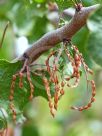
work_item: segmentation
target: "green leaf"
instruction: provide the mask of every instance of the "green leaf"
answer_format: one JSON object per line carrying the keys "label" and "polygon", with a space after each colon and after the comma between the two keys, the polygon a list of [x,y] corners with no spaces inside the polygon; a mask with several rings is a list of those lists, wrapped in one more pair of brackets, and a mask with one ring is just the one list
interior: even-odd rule
{"label": "green leaf", "polygon": [[6,115],[7,115],[4,109],[2,108],[0,108],[0,132],[2,132],[7,128],[7,124]]}
{"label": "green leaf", "polygon": [[35,0],[35,2],[42,3],[46,1],[47,0]]}
{"label": "green leaf", "polygon": [[91,15],[87,23],[88,25],[88,27],[91,31],[88,41],[88,45],[87,47],[89,55],[91,56],[96,63],[102,66],[102,40],[101,42],[102,38],[102,7],[98,9],[95,13]]}
{"label": "green leaf", "polygon": [[[10,92],[10,88],[12,80],[12,75],[17,74],[15,73],[19,72],[22,67],[23,64],[20,61],[15,63],[11,63],[4,60],[0,60],[0,107],[4,108],[7,112],[9,115],[10,118],[11,112],[9,106],[10,102],[9,100]],[[16,84],[15,83],[14,97],[13,104],[14,102],[16,112],[18,113],[16,114],[20,114],[23,110],[24,106],[29,102],[30,90],[29,84],[27,80],[26,75],[23,80],[23,83],[24,85],[22,89],[20,89],[18,84],[19,82],[19,77],[17,77]],[[42,79],[40,76],[34,76],[32,72],[31,75],[31,76],[34,87],[34,97],[39,96],[41,96],[47,99],[47,95],[43,84]]]}
{"label": "green leaf", "polygon": [[37,126],[34,125],[34,122],[28,123],[30,122],[26,123],[23,127],[22,136],[29,136],[27,135],[31,136],[36,135],[34,136],[39,136],[39,132]]}
{"label": "green leaf", "polygon": [[59,8],[59,10],[63,10],[66,9],[72,5],[72,4],[71,0],[54,0],[57,4]]}
{"label": "green leaf", "polygon": [[102,0],[93,0],[96,5],[97,3],[100,4],[98,3],[102,4]]}

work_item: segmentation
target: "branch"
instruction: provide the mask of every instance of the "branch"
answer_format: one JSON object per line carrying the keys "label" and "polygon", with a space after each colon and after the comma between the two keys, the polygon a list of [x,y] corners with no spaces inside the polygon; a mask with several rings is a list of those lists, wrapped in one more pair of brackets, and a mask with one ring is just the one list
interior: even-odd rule
{"label": "branch", "polygon": [[73,8],[67,8],[69,9],[65,9],[62,13],[62,17],[61,15],[62,19],[64,16],[67,17],[73,17],[75,13],[75,9]]}
{"label": "branch", "polygon": [[29,64],[31,64],[33,62],[46,51],[50,49],[51,48],[52,48],[57,44],[63,41],[63,39],[71,39],[75,34],[77,32],[86,24],[86,21],[90,13],[95,10],[101,5],[97,4],[92,6],[86,7],[82,7],[80,11],[76,11],[75,14],[69,23],[60,28],[57,29],[44,35],[44,36],[34,43],[32,47],[31,47],[27,50],[26,50],[24,54],[17,59],[18,60],[24,60],[25,58],[25,56],[29,58]]}

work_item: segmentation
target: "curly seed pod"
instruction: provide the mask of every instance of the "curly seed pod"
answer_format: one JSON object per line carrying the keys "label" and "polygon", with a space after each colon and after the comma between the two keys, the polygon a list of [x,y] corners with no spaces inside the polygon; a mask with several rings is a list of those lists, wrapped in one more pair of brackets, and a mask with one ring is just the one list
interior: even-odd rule
{"label": "curly seed pod", "polygon": [[32,100],[33,98],[34,88],[30,75],[30,71],[28,66],[26,67],[27,71],[27,79],[29,83],[30,87],[30,93],[29,100]]}
{"label": "curly seed pod", "polygon": [[44,76],[43,77],[43,81],[46,91],[49,103],[50,112],[53,117],[54,117],[55,113],[54,112],[53,105],[51,100],[51,96],[49,83],[48,79]]}
{"label": "curly seed pod", "polygon": [[[70,61],[73,68],[73,72],[71,76],[64,79],[67,81],[67,86],[73,88],[77,87],[79,83],[80,80],[79,73],[80,62],[81,64],[79,56],[75,53],[74,59],[73,57],[72,57],[69,51],[66,46],[67,46],[67,42],[65,43],[64,44],[64,49],[67,56],[69,60]],[[75,80],[75,83],[72,85],[70,85],[68,81],[70,81],[74,76]],[[73,48],[72,47],[72,49],[73,49]]]}
{"label": "curly seed pod", "polygon": [[60,88],[58,84],[55,84],[55,88],[54,99],[54,108],[57,110],[58,105],[59,97]]}
{"label": "curly seed pod", "polygon": [[54,56],[53,66],[53,70],[52,73],[53,71],[53,76],[55,87],[54,100],[54,106],[55,110],[57,110],[59,98],[60,88],[57,74],[57,69],[58,69],[57,65],[59,58],[61,54],[61,52],[59,49],[57,56]]}
{"label": "curly seed pod", "polygon": [[64,89],[65,83],[63,80],[61,83],[60,94],[58,98],[59,101],[60,99],[64,94],[65,93],[63,87]]}
{"label": "curly seed pod", "polygon": [[[80,107],[78,107],[72,106],[71,109],[78,110],[78,111],[82,111],[88,109],[93,105],[91,104],[95,101],[95,97],[94,99],[96,92],[95,82],[92,80],[90,81],[89,79],[88,82],[90,82],[92,87],[92,95],[88,104],[84,106]],[[93,96],[93,94],[94,94],[94,95]]]}
{"label": "curly seed pod", "polygon": [[61,96],[64,95],[64,89],[63,89],[65,85],[64,81],[62,81],[61,84],[61,88],[60,92]]}
{"label": "curly seed pod", "polygon": [[15,82],[17,77],[17,74],[16,74],[12,76],[11,86],[10,89],[10,93],[9,100],[12,101],[14,97]]}
{"label": "curly seed pod", "polygon": [[22,88],[23,86],[23,75],[25,75],[21,72],[19,72],[19,88]]}
{"label": "curly seed pod", "polygon": [[78,48],[74,45],[72,45],[72,47],[77,54],[79,54],[79,55],[81,62],[86,70],[86,71],[92,75],[93,73],[93,71],[89,68],[85,62],[83,57],[81,53],[79,52]]}
{"label": "curly seed pod", "polygon": [[15,107],[13,103],[14,102],[10,102],[10,108],[11,110],[13,115],[12,116],[14,123],[16,120],[16,112]]}
{"label": "curly seed pod", "polygon": [[51,57],[55,54],[55,51],[52,51],[48,57],[46,61],[47,71],[50,73],[51,72],[50,69],[49,61]]}
{"label": "curly seed pod", "polygon": [[[54,97],[54,108],[57,110],[58,101],[59,99],[58,100],[59,96],[58,97],[60,90],[59,84],[58,86],[59,83],[57,73],[58,67],[57,66],[59,58],[62,52],[62,49],[57,51],[52,51],[48,57],[46,61],[47,71],[49,72],[50,76],[50,81],[54,84],[55,88]],[[52,71],[50,68],[49,63],[50,59],[53,55],[54,57],[54,58],[52,66]],[[57,57],[56,55],[57,52]]]}

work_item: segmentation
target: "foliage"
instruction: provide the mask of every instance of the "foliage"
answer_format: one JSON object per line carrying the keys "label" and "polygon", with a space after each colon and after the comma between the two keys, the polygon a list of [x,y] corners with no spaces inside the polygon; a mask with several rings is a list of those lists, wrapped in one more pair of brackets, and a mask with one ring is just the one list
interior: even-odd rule
{"label": "foliage", "polygon": [[[13,75],[18,72],[19,72],[19,71],[22,67],[22,62],[11,63],[4,60],[0,60],[0,87],[1,85],[0,92],[1,95],[0,96],[1,97],[0,102],[1,107],[4,108],[4,109],[9,112],[7,112],[10,117],[11,112],[10,109],[9,105],[10,107],[9,95],[10,97],[10,91],[12,79],[12,75]],[[30,90],[28,82],[26,78],[26,76],[23,80],[23,83],[24,85],[22,89],[20,89],[18,83],[19,85],[19,79],[17,79],[14,91],[15,92],[14,95],[14,99],[13,101],[16,108],[16,111],[18,115],[22,114],[23,109],[25,105],[29,102],[29,98],[30,92],[27,90]],[[36,77],[32,72],[32,81],[34,85],[34,97],[39,96],[45,97],[47,100],[47,97],[44,86],[43,87],[43,82],[41,77],[36,75]],[[19,98],[19,102],[18,100]]]}
{"label": "foliage", "polygon": [[101,33],[102,27],[102,7],[100,7],[95,13],[91,15],[89,19],[87,25],[88,23],[88,27],[91,32],[90,31],[90,35],[88,41],[88,48],[87,46],[89,54],[91,55],[94,61],[98,64],[102,66],[102,52],[101,54],[102,50],[102,41],[101,43],[102,35],[102,31]]}

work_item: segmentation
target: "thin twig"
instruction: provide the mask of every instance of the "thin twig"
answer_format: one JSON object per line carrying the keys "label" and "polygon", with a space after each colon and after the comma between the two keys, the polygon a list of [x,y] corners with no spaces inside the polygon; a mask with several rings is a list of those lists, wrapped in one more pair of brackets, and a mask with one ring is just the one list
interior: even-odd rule
{"label": "thin twig", "polygon": [[0,44],[0,48],[2,48],[3,43],[6,32],[7,29],[10,23],[9,21],[8,21],[5,27],[2,38]]}

